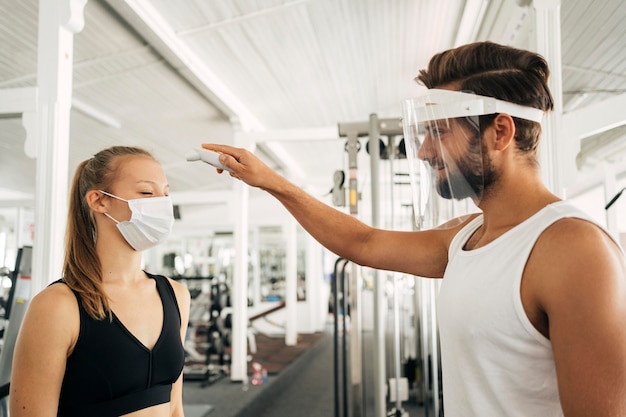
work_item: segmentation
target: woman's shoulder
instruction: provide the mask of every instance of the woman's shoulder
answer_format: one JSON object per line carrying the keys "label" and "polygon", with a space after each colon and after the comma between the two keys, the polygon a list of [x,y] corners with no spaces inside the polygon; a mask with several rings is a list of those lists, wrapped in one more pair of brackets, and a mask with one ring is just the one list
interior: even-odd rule
{"label": "woman's shoulder", "polygon": [[190,299],[191,301],[190,293],[188,289],[185,285],[180,282],[168,277],[165,278],[171,286],[173,290],[179,310],[183,318],[184,319],[188,318],[190,306]]}
{"label": "woman's shoulder", "polygon": [[35,295],[30,302],[29,309],[34,310],[42,310],[44,313],[53,315],[58,314],[78,314],[78,302],[76,296],[67,284],[61,281],[56,281]]}
{"label": "woman's shoulder", "polygon": [[28,308],[22,327],[27,327],[30,333],[43,335],[47,338],[59,336],[59,340],[65,340],[69,347],[76,340],[80,323],[80,316],[77,298],[69,287],[63,283],[56,283],[45,288],[35,295],[30,301]]}
{"label": "woman's shoulder", "polygon": [[190,294],[188,288],[184,284],[169,277],[161,275],[151,274],[149,273],[147,274],[156,280],[161,280],[169,284],[174,294],[179,305],[187,305],[190,301]]}
{"label": "woman's shoulder", "polygon": [[171,285],[178,300],[188,302],[190,298],[190,294],[188,289],[185,285],[178,281],[168,277],[165,277]]}

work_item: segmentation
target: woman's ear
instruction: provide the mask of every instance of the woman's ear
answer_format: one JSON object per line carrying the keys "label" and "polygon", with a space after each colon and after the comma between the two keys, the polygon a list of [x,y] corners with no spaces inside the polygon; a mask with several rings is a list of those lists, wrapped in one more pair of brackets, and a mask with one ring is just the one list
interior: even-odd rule
{"label": "woman's ear", "polygon": [[86,193],[85,199],[88,205],[92,211],[100,213],[105,213],[109,211],[109,207],[108,198],[101,192],[97,190],[91,190]]}
{"label": "woman's ear", "polygon": [[495,130],[494,149],[499,150],[504,150],[513,143],[516,131],[515,123],[512,117],[508,114],[504,113],[499,113],[496,117],[493,122],[493,126]]}

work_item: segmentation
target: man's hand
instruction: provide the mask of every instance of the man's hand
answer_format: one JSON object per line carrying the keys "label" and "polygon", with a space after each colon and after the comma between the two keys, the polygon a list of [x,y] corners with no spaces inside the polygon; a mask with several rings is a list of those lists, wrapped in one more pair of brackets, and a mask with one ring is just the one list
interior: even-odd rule
{"label": "man's hand", "polygon": [[[272,191],[284,180],[276,173],[253,154],[245,149],[219,144],[202,144],[203,148],[220,153],[219,161],[231,170],[230,175],[242,181],[251,186],[260,188],[268,191]],[[224,172],[220,169],[217,169],[218,172]]]}

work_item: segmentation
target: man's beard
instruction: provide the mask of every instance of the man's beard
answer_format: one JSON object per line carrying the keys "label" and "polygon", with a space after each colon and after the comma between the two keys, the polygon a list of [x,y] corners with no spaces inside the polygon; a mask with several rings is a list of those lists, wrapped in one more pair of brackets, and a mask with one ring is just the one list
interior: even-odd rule
{"label": "man's beard", "polygon": [[[446,164],[446,176],[442,178],[437,178],[437,191],[440,196],[446,199],[453,199],[460,200],[470,197],[477,203],[480,201],[486,190],[489,190],[495,182],[498,176],[493,166],[492,162],[485,152],[474,152],[470,151],[466,157],[457,161],[454,163]],[[472,146],[483,147],[480,144]]]}

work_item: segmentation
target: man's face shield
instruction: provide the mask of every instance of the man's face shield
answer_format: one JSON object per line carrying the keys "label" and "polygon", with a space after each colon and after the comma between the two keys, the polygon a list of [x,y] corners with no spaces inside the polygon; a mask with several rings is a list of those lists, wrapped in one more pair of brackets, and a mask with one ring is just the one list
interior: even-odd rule
{"label": "man's face shield", "polygon": [[496,179],[488,157],[483,151],[482,136],[478,116],[499,113],[507,113],[513,116],[540,122],[543,114],[541,110],[464,92],[432,89],[422,96],[403,102],[403,127],[409,165],[415,215],[418,227],[432,227],[467,212],[465,208],[472,204],[478,205],[482,199],[484,190]]}

